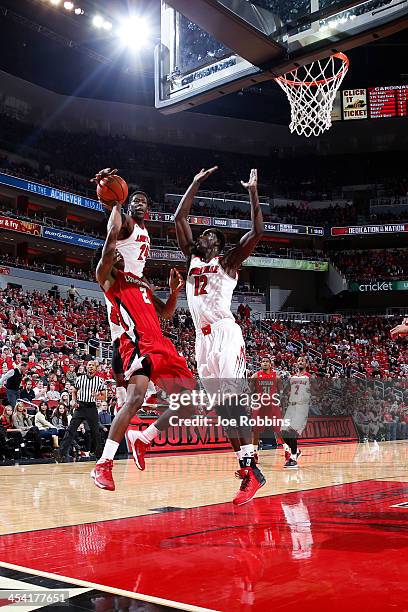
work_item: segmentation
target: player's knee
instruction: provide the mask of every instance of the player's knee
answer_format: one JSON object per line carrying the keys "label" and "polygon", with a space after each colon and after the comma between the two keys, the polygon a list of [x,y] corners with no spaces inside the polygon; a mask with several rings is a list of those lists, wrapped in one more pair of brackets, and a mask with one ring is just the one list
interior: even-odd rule
{"label": "player's knee", "polygon": [[125,404],[122,409],[127,411],[133,417],[138,410],[142,407],[144,399],[144,394],[137,391],[135,391],[130,394],[128,392]]}

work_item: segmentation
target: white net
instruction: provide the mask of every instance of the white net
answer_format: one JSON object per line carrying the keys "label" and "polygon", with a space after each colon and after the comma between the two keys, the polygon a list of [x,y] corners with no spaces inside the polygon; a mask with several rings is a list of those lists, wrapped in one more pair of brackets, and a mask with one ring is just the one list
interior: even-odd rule
{"label": "white net", "polygon": [[331,115],[336,94],[347,72],[349,65],[349,59],[342,53],[337,53],[323,60],[318,60],[309,65],[300,67],[275,79],[287,95],[291,108],[291,122],[289,126],[291,131],[307,137],[319,135],[330,128],[332,123]]}

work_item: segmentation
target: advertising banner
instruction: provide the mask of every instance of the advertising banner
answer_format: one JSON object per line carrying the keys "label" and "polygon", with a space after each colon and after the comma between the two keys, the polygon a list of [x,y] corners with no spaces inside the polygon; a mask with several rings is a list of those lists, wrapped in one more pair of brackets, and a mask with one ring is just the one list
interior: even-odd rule
{"label": "advertising banner", "polygon": [[28,234],[35,236],[41,236],[41,231],[42,227],[38,224],[25,221],[4,216],[0,216],[0,229],[18,232]]}
{"label": "advertising banner", "polygon": [[343,118],[346,120],[367,119],[368,114],[367,101],[367,89],[354,89],[352,90],[345,90],[342,92],[343,98]]}
{"label": "advertising banner", "polygon": [[371,293],[381,293],[391,291],[408,291],[408,280],[402,280],[398,281],[394,280],[374,280],[372,281],[368,281],[354,282],[350,283],[349,287],[349,291],[354,292]]}
{"label": "advertising banner", "polygon": [[301,441],[310,441],[314,440],[325,441],[358,441],[358,434],[353,420],[351,416],[342,416],[340,417],[310,417],[308,418],[306,427],[300,437]]}
{"label": "advertising banner", "polygon": [[380,225],[368,225],[358,226],[336,227],[331,227],[331,235],[334,236],[357,235],[369,235],[385,233],[393,233],[408,232],[408,224],[382,224]]}
{"label": "advertising banner", "polygon": [[[231,450],[231,446],[223,431],[223,427],[215,424],[209,424],[206,426],[170,426],[167,431],[160,432],[151,444],[151,453],[160,452],[203,452],[213,450]],[[132,424],[130,428],[140,431],[145,430],[156,419],[143,419],[143,422]]]}
{"label": "advertising banner", "polygon": [[43,227],[43,237],[49,239],[66,243],[86,248],[95,249],[103,245],[103,241],[99,239],[93,237],[77,234],[71,232],[67,232],[63,230],[55,228]]}
{"label": "advertising banner", "polygon": [[179,251],[172,250],[156,249],[151,249],[150,251],[149,258],[154,260],[173,261],[180,261],[184,263],[186,262],[186,257]]}
{"label": "advertising banner", "polygon": [[66,203],[83,207],[95,210],[102,211],[102,206],[98,201],[52,187],[3,173],[0,173],[0,184],[12,187],[32,193],[44,197],[55,199]]}
{"label": "advertising banner", "polygon": [[251,256],[243,264],[243,266],[250,267],[258,267],[288,269],[323,272],[328,271],[328,262],[322,261],[314,261],[302,260],[286,259],[262,257],[257,257]]}

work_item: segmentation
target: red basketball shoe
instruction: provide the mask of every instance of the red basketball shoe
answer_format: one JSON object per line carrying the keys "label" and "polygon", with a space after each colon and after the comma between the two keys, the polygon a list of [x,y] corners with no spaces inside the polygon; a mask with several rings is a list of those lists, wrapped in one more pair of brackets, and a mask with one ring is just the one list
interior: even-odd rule
{"label": "red basketball shoe", "polygon": [[258,490],[266,484],[266,480],[260,469],[256,467],[245,467],[236,472],[237,477],[242,478],[240,489],[233,500],[233,504],[239,506],[247,503],[252,500]]}
{"label": "red basketball shoe", "polygon": [[112,460],[107,459],[102,463],[97,463],[91,473],[91,476],[94,480],[95,485],[100,488],[105,490],[114,491],[115,489],[115,485],[112,474],[113,462]]}
{"label": "red basketball shoe", "polygon": [[140,433],[136,431],[132,430],[128,433],[128,438],[134,461],[136,465],[139,470],[144,471],[145,469],[145,454],[151,449],[150,444],[143,442],[140,438]]}

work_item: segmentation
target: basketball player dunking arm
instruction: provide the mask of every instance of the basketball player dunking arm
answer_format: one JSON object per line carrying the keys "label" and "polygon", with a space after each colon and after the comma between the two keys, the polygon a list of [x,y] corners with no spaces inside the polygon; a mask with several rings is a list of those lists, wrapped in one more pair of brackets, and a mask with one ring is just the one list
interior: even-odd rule
{"label": "basketball player dunking arm", "polygon": [[[274,369],[272,360],[268,355],[261,358],[261,370],[254,373],[251,379],[252,385],[252,390],[256,393],[262,395],[262,405],[258,410],[254,410],[252,414],[260,422],[268,416],[271,420],[274,416],[281,419],[281,412],[278,397],[278,386],[280,378],[276,370]],[[258,424],[253,427],[253,443],[256,450],[258,449],[260,434],[266,427]]]}
{"label": "basketball player dunking arm", "polygon": [[[207,390],[214,387],[208,379],[217,379],[221,381],[230,381],[244,378],[246,373],[245,346],[241,329],[235,320],[231,310],[232,295],[237,283],[238,272],[243,262],[253,251],[263,235],[264,227],[257,187],[257,170],[251,170],[249,181],[241,185],[249,191],[252,223],[252,229],[243,236],[237,245],[221,255],[225,242],[224,235],[217,229],[207,229],[194,241],[188,218],[194,199],[202,183],[216,171],[217,166],[206,170],[201,170],[195,177],[182,199],[175,214],[176,231],[179,247],[188,259],[188,268],[186,284],[187,300],[196,330],[196,357],[198,374]],[[265,484],[265,478],[255,463],[251,431],[250,427],[235,427],[234,419],[239,426],[241,419],[241,411],[238,405],[225,404],[217,409],[219,415],[230,420],[230,426],[226,428],[226,432],[239,461],[240,469],[237,474],[242,480],[241,488],[234,500],[234,504],[240,505],[251,500],[259,488]]]}

